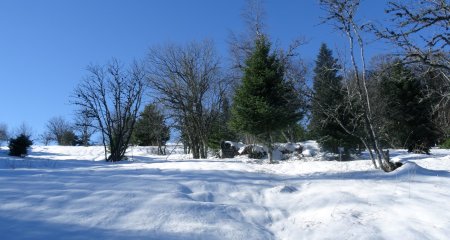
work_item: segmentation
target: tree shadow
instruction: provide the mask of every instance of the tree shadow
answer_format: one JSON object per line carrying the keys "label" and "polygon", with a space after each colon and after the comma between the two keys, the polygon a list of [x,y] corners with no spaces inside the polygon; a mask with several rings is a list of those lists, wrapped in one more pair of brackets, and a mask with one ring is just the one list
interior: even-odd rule
{"label": "tree shadow", "polygon": [[3,239],[57,239],[76,240],[89,239],[165,239],[169,240],[188,239],[201,239],[203,235],[193,232],[182,233],[176,232],[153,231],[150,235],[148,231],[144,231],[120,230],[112,228],[104,229],[106,228],[84,226],[80,225],[63,223],[57,223],[45,220],[39,220],[23,219],[19,217],[12,217],[10,212],[0,211],[0,232]]}

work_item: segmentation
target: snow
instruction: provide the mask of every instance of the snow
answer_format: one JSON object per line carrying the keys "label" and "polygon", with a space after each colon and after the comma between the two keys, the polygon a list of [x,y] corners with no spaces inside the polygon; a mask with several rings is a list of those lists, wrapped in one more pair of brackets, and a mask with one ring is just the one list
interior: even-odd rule
{"label": "snow", "polygon": [[257,161],[241,156],[231,159],[191,159],[179,149],[168,148],[169,156],[151,155],[151,149],[144,147],[132,147],[128,152],[129,161],[117,163],[105,163],[103,147],[90,147],[34,146],[29,156],[23,159],[8,156],[5,148],[0,149],[0,239],[448,239],[450,229],[450,150],[432,149],[432,155],[410,154],[403,150],[391,150],[392,160],[404,163],[402,167],[391,173],[384,173],[373,168],[370,160],[364,159],[346,162],[330,161],[317,161],[318,149],[316,142],[310,141],[301,144],[311,153],[301,160],[280,161],[276,164],[268,164],[266,160]]}
{"label": "snow", "polygon": [[319,147],[317,143],[318,142],[312,141],[308,141],[303,144],[303,153],[302,151],[303,156],[308,157],[312,157],[316,156],[318,151]]}

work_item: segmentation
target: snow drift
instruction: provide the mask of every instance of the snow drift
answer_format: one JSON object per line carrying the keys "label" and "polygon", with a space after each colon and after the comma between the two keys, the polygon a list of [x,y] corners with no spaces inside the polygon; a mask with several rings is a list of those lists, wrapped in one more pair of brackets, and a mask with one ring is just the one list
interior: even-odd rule
{"label": "snow drift", "polygon": [[[0,232],[3,239],[397,239],[447,239],[450,234],[450,174],[450,150],[432,150],[432,156],[409,154],[402,150],[391,150],[393,160],[403,162],[402,167],[388,174],[373,169],[370,160],[364,159],[350,162],[293,160],[270,164],[249,161],[243,156],[231,159],[192,159],[176,151],[170,156],[149,155],[145,147],[131,148],[127,155],[131,161],[116,163],[103,162],[103,151],[101,147],[37,147],[32,148],[30,156],[24,159],[8,157],[5,149],[0,150]],[[305,149],[313,149],[314,142],[304,143]]]}

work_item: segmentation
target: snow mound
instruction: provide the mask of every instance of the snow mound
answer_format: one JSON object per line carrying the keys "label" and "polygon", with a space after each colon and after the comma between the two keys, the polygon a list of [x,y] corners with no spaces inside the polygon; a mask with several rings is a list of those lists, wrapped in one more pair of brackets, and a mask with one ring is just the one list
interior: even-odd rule
{"label": "snow mound", "polygon": [[433,170],[422,167],[417,164],[417,163],[407,161],[409,162],[403,162],[403,165],[392,172],[387,174],[391,175],[395,175],[396,177],[416,175],[431,176],[438,176],[436,177],[442,176],[446,176],[450,177],[450,172],[446,171]]}
{"label": "snow mound", "polygon": [[236,149],[240,149],[246,145],[240,142],[226,141],[223,143],[229,144]]}
{"label": "snow mound", "polygon": [[281,143],[279,144],[278,145],[278,149],[283,152],[284,151],[293,153],[292,152],[298,151],[297,150],[302,148],[302,144],[300,143]]}
{"label": "snow mound", "polygon": [[318,143],[315,141],[306,141],[302,143],[303,147],[303,151],[302,153],[304,157],[313,157],[317,155],[319,153],[320,149]]}
{"label": "snow mound", "polygon": [[298,191],[298,189],[296,187],[292,186],[284,186],[280,189],[280,193],[292,193]]}

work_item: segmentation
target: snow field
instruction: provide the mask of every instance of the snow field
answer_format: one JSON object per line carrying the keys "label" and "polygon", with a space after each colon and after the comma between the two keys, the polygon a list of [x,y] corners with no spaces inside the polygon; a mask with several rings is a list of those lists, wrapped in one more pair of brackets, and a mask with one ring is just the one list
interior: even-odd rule
{"label": "snow field", "polygon": [[[450,151],[433,149],[432,156],[409,154],[402,150],[391,150],[394,161],[401,161],[405,163],[403,167],[388,174],[373,169],[370,160],[360,160],[347,162],[319,161],[312,159],[282,161],[278,164],[269,164],[265,161],[251,160],[241,156],[233,159],[214,159],[200,160],[192,159],[178,151],[169,156],[149,155],[149,149],[136,147],[129,150],[128,155],[132,161],[117,163],[105,163],[102,147],[83,147],[37,146],[32,149],[30,156],[24,159],[8,157],[5,149],[0,150],[0,239],[234,239],[448,239],[450,232]],[[309,151],[317,153],[314,144],[310,143]]]}

